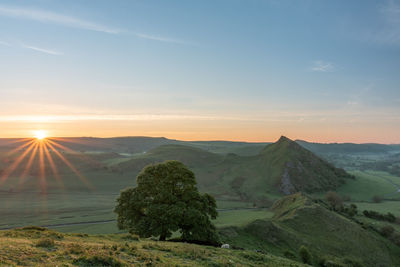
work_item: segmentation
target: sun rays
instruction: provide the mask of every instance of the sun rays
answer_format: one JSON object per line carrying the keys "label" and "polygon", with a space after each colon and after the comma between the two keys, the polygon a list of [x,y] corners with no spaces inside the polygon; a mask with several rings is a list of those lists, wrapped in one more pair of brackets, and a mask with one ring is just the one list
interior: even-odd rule
{"label": "sun rays", "polygon": [[[68,158],[64,153],[77,153],[69,148],[57,143],[55,139],[47,137],[47,133],[44,131],[36,131],[34,134],[34,138],[27,139],[15,140],[11,143],[18,144],[18,146],[5,154],[7,160],[11,161],[8,165],[0,174],[0,190],[10,177],[15,177],[19,179],[17,185],[20,186],[25,182],[26,182],[29,176],[37,179],[37,184],[39,187],[42,194],[47,194],[48,179],[55,179],[60,188],[65,188],[59,170],[60,164],[67,166],[86,188],[92,191],[94,188],[85,177]],[[30,174],[33,169],[37,169],[37,172],[33,175]],[[47,174],[51,173],[51,177]]]}

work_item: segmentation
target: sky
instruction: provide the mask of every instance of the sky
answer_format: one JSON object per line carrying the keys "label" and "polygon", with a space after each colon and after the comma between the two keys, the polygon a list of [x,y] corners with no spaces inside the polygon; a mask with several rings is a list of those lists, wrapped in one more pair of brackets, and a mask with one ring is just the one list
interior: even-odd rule
{"label": "sky", "polygon": [[221,0],[187,1],[120,0],[110,1],[0,0],[0,137],[31,137],[36,130],[45,130],[49,136],[91,136],[102,137],[125,136],[157,136],[185,140],[274,141],[282,135],[315,142],[400,143],[400,1],[344,0],[330,1],[308,0],[289,1],[283,0]]}

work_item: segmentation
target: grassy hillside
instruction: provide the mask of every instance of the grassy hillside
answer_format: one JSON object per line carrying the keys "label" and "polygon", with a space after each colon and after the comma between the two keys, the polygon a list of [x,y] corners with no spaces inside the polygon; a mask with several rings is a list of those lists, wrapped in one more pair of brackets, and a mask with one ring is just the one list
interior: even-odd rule
{"label": "grassy hillside", "polygon": [[307,192],[325,191],[330,189],[334,189],[345,183],[345,179],[353,178],[343,170],[336,168],[327,162],[316,156],[310,151],[305,149],[293,141],[285,137],[281,137],[277,142],[266,147],[261,153],[261,159],[268,164],[270,168],[269,172],[274,173],[273,178],[279,186],[280,191],[285,194],[289,194],[300,191]]}
{"label": "grassy hillside", "polygon": [[0,231],[0,265],[11,266],[54,266],[55,262],[59,266],[179,266],[303,266],[296,262],[267,253],[260,253],[249,251],[231,250],[190,244],[167,242],[157,242],[149,240],[139,240],[127,234],[119,235],[99,235],[95,236],[84,234],[64,234],[44,229],[26,227],[28,228],[5,231]]}
{"label": "grassy hillside", "polygon": [[279,255],[296,255],[300,246],[304,245],[308,247],[316,264],[319,260],[333,261],[339,263],[361,263],[365,266],[398,266],[400,262],[400,248],[373,231],[364,229],[358,224],[314,202],[302,194],[298,193],[284,198],[276,202],[272,208],[275,215],[271,220],[257,220],[242,227],[230,227],[220,230],[224,241],[250,249],[259,249],[265,251],[272,251]]}
{"label": "grassy hillside", "polygon": [[121,162],[115,167],[124,172],[139,172],[146,164],[161,162],[165,160],[177,160],[181,161],[195,172],[200,189],[212,193],[218,197],[228,196],[246,201],[268,196],[274,198],[282,194],[288,194],[299,191],[313,192],[333,189],[344,183],[346,178],[352,178],[347,173],[318,158],[311,152],[303,148],[296,143],[284,137],[277,142],[267,146],[256,156],[240,156],[232,153],[224,155],[208,152],[201,149],[179,145],[164,145],[152,150],[145,154],[139,155],[128,161]]}

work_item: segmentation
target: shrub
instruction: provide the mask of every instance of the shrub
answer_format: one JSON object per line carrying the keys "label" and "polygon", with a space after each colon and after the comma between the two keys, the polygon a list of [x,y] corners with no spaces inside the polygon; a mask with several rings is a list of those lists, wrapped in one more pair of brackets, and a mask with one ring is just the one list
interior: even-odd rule
{"label": "shrub", "polygon": [[284,257],[291,259],[296,259],[296,255],[290,251],[286,250],[284,253]]}
{"label": "shrub", "polygon": [[337,211],[340,210],[342,210],[343,206],[343,201],[341,197],[335,192],[331,191],[328,191],[325,197],[328,202],[333,209]]}
{"label": "shrub", "polygon": [[369,210],[371,211],[364,210],[363,212],[364,216],[374,219],[378,220],[387,221],[392,223],[396,222],[397,218],[391,213],[389,212],[386,214],[382,214],[376,211]]}
{"label": "shrub", "polygon": [[83,256],[79,258],[74,260],[74,264],[77,264],[83,266],[103,266],[120,267],[124,266],[119,260],[114,258],[110,256],[98,255],[94,255],[96,256]]}
{"label": "shrub", "polygon": [[395,229],[391,226],[389,225],[385,225],[387,226],[383,226],[380,230],[381,235],[385,237],[389,237],[390,236],[394,233]]}
{"label": "shrub", "polygon": [[54,247],[55,244],[53,239],[47,238],[43,238],[37,241],[39,242],[36,243],[36,247],[40,247],[49,248]]}
{"label": "shrub", "polygon": [[25,227],[20,228],[17,230],[31,230],[42,231],[46,231],[47,229],[47,228],[36,226],[27,226]]}
{"label": "shrub", "polygon": [[354,217],[358,212],[357,206],[354,204],[349,205],[351,206],[345,206],[343,211],[349,216],[352,217]]}
{"label": "shrub", "polygon": [[85,251],[84,250],[79,244],[73,243],[69,245],[68,246],[68,252],[71,254],[77,254],[75,255],[81,254]]}
{"label": "shrub", "polygon": [[303,263],[307,264],[311,264],[311,255],[307,247],[303,246],[301,246],[299,250],[299,255]]}

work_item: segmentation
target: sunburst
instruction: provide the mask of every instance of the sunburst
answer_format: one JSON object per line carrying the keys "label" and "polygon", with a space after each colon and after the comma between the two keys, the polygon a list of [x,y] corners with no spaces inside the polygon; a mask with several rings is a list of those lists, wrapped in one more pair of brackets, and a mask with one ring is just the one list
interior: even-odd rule
{"label": "sunburst", "polygon": [[11,162],[0,175],[0,186],[4,184],[9,177],[14,174],[24,161],[27,158],[26,165],[22,167],[22,172],[19,176],[19,184],[21,185],[27,177],[35,161],[35,158],[38,158],[38,165],[39,172],[37,176],[40,187],[42,193],[46,193],[47,189],[47,180],[45,168],[45,161],[49,164],[50,170],[60,186],[64,187],[64,184],[62,180],[56,164],[53,158],[54,155],[61,160],[62,164],[66,165],[80,180],[89,190],[93,190],[94,188],[80,171],[63,155],[63,151],[72,152],[76,152],[60,144],[58,144],[56,138],[48,137],[47,132],[43,130],[34,131],[33,138],[22,139],[17,141],[23,144],[5,154],[9,156],[19,152],[22,153]]}

